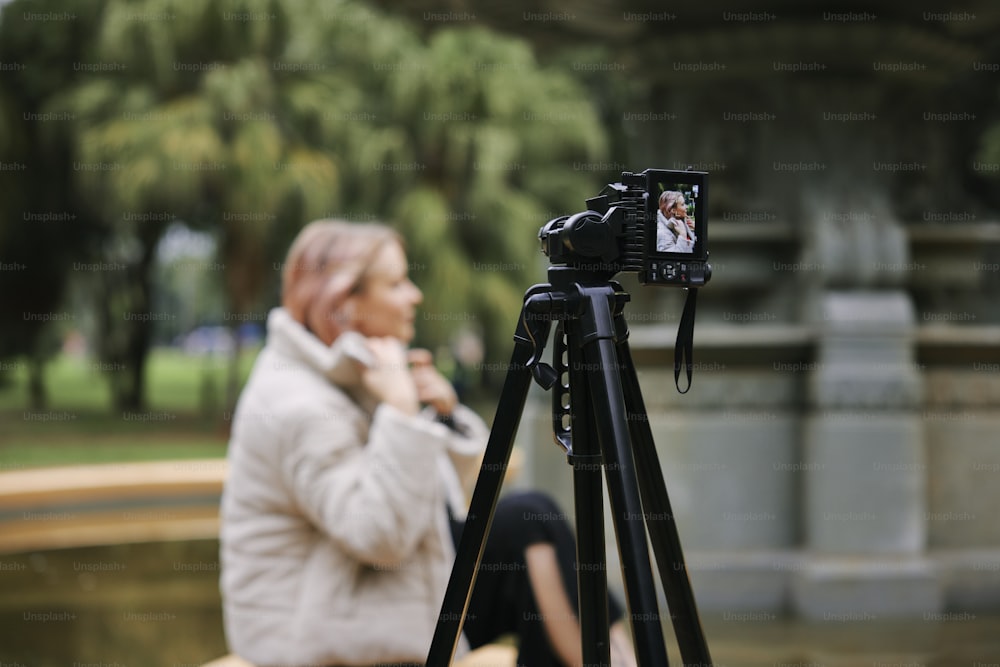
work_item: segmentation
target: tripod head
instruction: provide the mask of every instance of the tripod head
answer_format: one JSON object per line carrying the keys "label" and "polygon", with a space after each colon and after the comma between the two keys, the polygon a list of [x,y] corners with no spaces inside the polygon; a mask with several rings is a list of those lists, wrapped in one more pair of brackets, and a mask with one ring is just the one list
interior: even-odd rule
{"label": "tripod head", "polygon": [[[607,270],[593,270],[567,266],[553,266],[548,269],[549,284],[535,286],[528,290],[524,300],[523,319],[514,340],[531,346],[533,351],[526,365],[531,369],[533,378],[544,390],[549,390],[558,380],[560,373],[541,360],[550,331],[552,322],[585,317],[592,312],[585,298],[586,291],[601,287],[610,288],[615,302],[611,309],[611,316],[617,316],[631,297],[618,282],[610,280]],[[622,319],[619,331],[614,335],[624,340],[629,335]],[[560,342],[560,335],[557,339],[557,359]]]}

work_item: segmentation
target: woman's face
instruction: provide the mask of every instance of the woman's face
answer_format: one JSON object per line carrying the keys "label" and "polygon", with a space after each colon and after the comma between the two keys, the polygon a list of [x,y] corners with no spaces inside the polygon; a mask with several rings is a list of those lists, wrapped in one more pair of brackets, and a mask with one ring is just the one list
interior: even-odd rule
{"label": "woman's face", "polygon": [[686,205],[685,201],[683,197],[680,197],[675,203],[672,209],[672,215],[678,218],[682,218],[686,217]]}
{"label": "woman's face", "polygon": [[306,316],[309,329],[327,345],[331,344],[343,330],[357,331],[367,337],[395,337],[407,345],[414,336],[415,307],[422,301],[422,292],[408,279],[408,267],[405,253],[399,243],[392,241],[384,245],[374,256],[358,289],[342,299],[343,292],[338,282],[343,276],[331,276],[307,311]]}
{"label": "woman's face", "polygon": [[414,326],[416,306],[422,301],[422,293],[408,277],[408,264],[404,250],[398,242],[389,242],[378,251],[367,271],[364,281],[359,290],[348,297],[340,308],[347,328],[355,330],[367,337],[394,337],[407,344],[413,339],[415,331]]}
{"label": "woman's face", "polygon": [[659,207],[664,216],[668,218],[673,217],[683,218],[686,214],[686,204],[682,196],[671,205],[669,207],[666,201],[660,200]]}

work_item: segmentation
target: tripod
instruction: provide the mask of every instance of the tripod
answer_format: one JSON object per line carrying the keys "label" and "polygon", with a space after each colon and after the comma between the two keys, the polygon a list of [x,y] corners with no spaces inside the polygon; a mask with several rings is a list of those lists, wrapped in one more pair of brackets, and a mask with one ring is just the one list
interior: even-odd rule
{"label": "tripod", "polygon": [[[628,331],[622,311],[630,296],[619,284],[597,274],[559,265],[549,269],[550,284],[537,285],[527,290],[515,336],[515,346],[441,611],[426,663],[430,667],[446,667],[454,656],[473,587],[532,376],[546,389],[557,388],[553,398],[553,429],[556,440],[564,447],[573,470],[576,520],[579,605],[583,663],[589,667],[610,665],[609,620],[603,514],[602,468],[606,478],[639,667],[666,666],[668,662],[646,539],[648,529],[684,666],[710,667],[711,660],[698,616],[671,508],[627,341]],[[558,321],[552,367],[540,362],[552,321]]]}

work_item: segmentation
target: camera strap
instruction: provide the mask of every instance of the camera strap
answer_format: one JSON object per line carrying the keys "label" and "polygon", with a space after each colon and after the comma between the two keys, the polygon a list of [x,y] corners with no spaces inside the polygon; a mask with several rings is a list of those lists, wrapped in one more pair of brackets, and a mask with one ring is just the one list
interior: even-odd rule
{"label": "camera strap", "polygon": [[[674,371],[675,377],[675,385],[680,393],[684,394],[690,389],[693,371],[693,331],[695,319],[697,292],[697,288],[689,288],[678,329],[675,347]],[[682,366],[686,368],[687,385],[683,390],[680,388],[679,381]]]}

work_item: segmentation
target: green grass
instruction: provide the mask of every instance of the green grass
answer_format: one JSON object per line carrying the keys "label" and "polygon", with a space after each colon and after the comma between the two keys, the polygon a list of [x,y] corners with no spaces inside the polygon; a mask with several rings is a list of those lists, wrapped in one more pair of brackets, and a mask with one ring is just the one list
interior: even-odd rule
{"label": "green grass", "polygon": [[[229,360],[217,357],[195,357],[172,348],[156,348],[151,353],[146,364],[146,399],[151,409],[174,411],[181,413],[194,413],[223,400]],[[97,360],[87,357],[78,357],[60,354],[46,364],[44,375],[50,410],[111,411],[112,407],[110,379]],[[0,385],[0,411],[27,409],[28,401],[27,382],[27,367],[24,362],[14,361],[6,375],[7,383]],[[245,381],[258,349],[245,350],[240,359],[240,380]]]}
{"label": "green grass", "polygon": [[181,443],[168,439],[154,442],[114,442],[84,443],[46,442],[30,444],[18,443],[0,446],[0,472],[20,470],[42,466],[53,466],[161,460],[215,458],[225,457],[226,449],[225,440],[197,440]]}
{"label": "green grass", "polygon": [[[6,380],[0,387],[0,471],[45,465],[54,465],[224,456],[231,414],[224,397],[229,364],[225,359],[194,357],[173,349],[156,349],[150,355],[146,369],[146,410],[124,412],[113,408],[109,379],[93,359],[59,355],[46,365],[45,376],[48,403],[45,410],[38,411],[28,408],[27,367],[22,363],[8,364]],[[240,356],[240,383],[244,382],[258,350],[253,348]]]}

